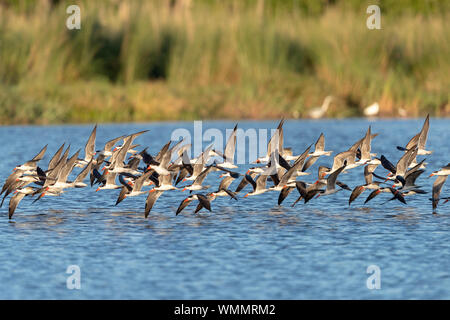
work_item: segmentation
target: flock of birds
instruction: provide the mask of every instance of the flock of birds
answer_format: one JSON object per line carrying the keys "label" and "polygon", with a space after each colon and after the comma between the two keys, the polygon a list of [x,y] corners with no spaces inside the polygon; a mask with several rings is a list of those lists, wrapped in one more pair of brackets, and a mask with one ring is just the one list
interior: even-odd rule
{"label": "flock of birds", "polygon": [[[294,156],[291,149],[283,146],[283,118],[269,141],[266,155],[257,159],[255,163],[261,165],[252,167],[244,174],[234,171],[237,167],[234,163],[237,124],[228,139],[223,152],[213,149],[213,145],[208,146],[197,158],[190,159],[188,152],[191,146],[180,141],[172,145],[172,141],[167,142],[156,155],[151,155],[146,148],[141,151],[134,150],[139,146],[133,143],[136,138],[149,130],[118,137],[107,142],[102,149],[96,150],[95,146],[97,125],[93,130],[85,146],[84,158],[79,158],[80,150],[69,157],[70,145],[65,150],[65,143],[60,147],[50,160],[46,170],[38,166],[46,151],[47,145],[31,160],[14,168],[13,172],[5,181],[0,195],[4,194],[1,205],[9,195],[12,195],[9,202],[9,218],[11,219],[19,203],[26,197],[35,197],[33,203],[45,196],[59,196],[71,188],[83,188],[89,185],[83,181],[90,175],[90,186],[98,185],[96,191],[108,189],[119,189],[116,206],[127,198],[147,194],[145,205],[145,217],[147,218],[156,201],[164,192],[176,190],[190,191],[190,195],[182,200],[176,212],[176,216],[194,200],[197,204],[195,213],[204,208],[211,211],[211,202],[218,197],[228,197],[238,201],[237,195],[248,185],[253,188],[244,197],[253,196],[272,191],[279,191],[278,202],[279,206],[293,190],[297,190],[299,195],[293,206],[301,200],[306,203],[315,198],[330,195],[342,190],[350,190],[349,205],[354,201],[366,190],[372,190],[364,202],[366,204],[381,193],[386,193],[391,195],[387,201],[397,200],[406,205],[405,197],[427,193],[414,183],[425,170],[425,159],[417,162],[417,157],[433,153],[425,149],[429,127],[429,116],[427,116],[421,131],[411,138],[406,147],[396,147],[404,153],[394,166],[383,154],[379,158],[371,152],[371,142],[378,134],[372,134],[370,125],[364,136],[353,144],[349,149],[335,155],[331,168],[319,165],[317,181],[310,183],[297,179],[311,173],[306,171],[322,156],[331,156],[332,151],[325,151],[325,138],[322,132],[318,138],[312,151],[312,144],[306,148],[302,154]],[[430,176],[437,176],[432,188],[432,205],[434,214],[440,200],[448,201],[450,197],[440,197],[441,190],[450,172],[450,163],[439,170],[432,172]],[[351,189],[337,178],[342,172],[363,166],[365,183]],[[220,171],[222,180],[214,192],[203,192],[211,187],[203,184],[206,176],[215,171]],[[374,171],[380,165],[389,172],[386,176],[378,175]],[[68,180],[70,173],[77,167],[82,168],[73,181]],[[229,188],[234,179],[241,179],[234,192]],[[180,187],[176,187],[181,183],[190,183]],[[271,186],[267,187],[267,181],[271,182]]]}

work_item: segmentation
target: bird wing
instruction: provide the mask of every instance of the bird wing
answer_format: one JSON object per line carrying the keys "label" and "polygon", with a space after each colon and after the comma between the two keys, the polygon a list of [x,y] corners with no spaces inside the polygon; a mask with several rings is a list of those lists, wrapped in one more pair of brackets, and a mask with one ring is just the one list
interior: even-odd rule
{"label": "bird wing", "polygon": [[425,145],[426,145],[429,128],[429,115],[427,115],[422,128],[419,135],[418,142],[418,148],[421,149],[425,149]]}
{"label": "bird wing", "polygon": [[60,159],[61,155],[65,145],[65,143],[63,143],[59,149],[58,149],[49,162],[48,166],[48,170],[52,170],[56,165]]}
{"label": "bird wing", "polygon": [[325,134],[321,133],[315,144],[315,151],[324,151],[325,149],[325,140],[324,135]]}
{"label": "bird wing", "polygon": [[60,174],[58,177],[57,182],[63,182],[63,183],[67,181],[69,175],[72,171],[74,167],[76,161],[77,161],[80,150],[78,150],[66,163],[61,170]]}
{"label": "bird wing", "polygon": [[20,202],[25,196],[26,194],[19,192],[18,192],[13,196],[11,198],[9,204],[9,219],[11,219],[17,207]]}
{"label": "bird wing", "polygon": [[185,199],[180,203],[180,204],[176,212],[176,216],[177,215],[185,208],[191,203],[192,199],[189,197]]}
{"label": "bird wing", "polygon": [[202,185],[203,182],[206,177],[209,173],[213,167],[211,166],[209,166],[201,172],[196,178],[193,183],[193,185]]}
{"label": "bird wing", "polygon": [[150,170],[143,174],[138,178],[135,180],[134,184],[133,191],[141,191],[143,184],[149,177],[153,172]]}
{"label": "bird wing", "polygon": [[327,191],[330,191],[335,189],[336,180],[338,175],[344,170],[345,166],[344,164],[343,166],[342,166],[331,174],[329,176],[327,179]]}
{"label": "bird wing", "polygon": [[395,174],[396,172],[397,171],[395,166],[383,155],[382,154],[380,160],[383,167],[387,170]]}
{"label": "bird wing", "polygon": [[35,162],[42,160],[42,159],[44,156],[47,149],[47,146],[49,145],[45,145],[35,157],[33,157],[32,161],[37,161]]}
{"label": "bird wing", "polygon": [[381,190],[379,189],[375,189],[377,190],[372,191],[366,199],[364,203],[365,204],[374,198],[379,194],[381,193]]}
{"label": "bird wing", "polygon": [[236,142],[237,124],[236,124],[226,144],[224,151],[224,161],[229,163],[233,163],[234,162],[234,158],[236,146]]}
{"label": "bird wing", "polygon": [[128,192],[131,192],[133,189],[133,187],[128,184],[123,177],[123,176],[121,173],[119,176],[119,182],[123,185],[125,189],[127,189]]}
{"label": "bird wing", "polygon": [[371,127],[370,125],[363,140],[360,148],[361,150],[361,159],[371,159],[371,154],[370,156],[371,148]]}
{"label": "bird wing", "polygon": [[74,182],[83,182],[83,181],[87,175],[91,171],[93,158],[92,158],[89,162],[80,173],[79,173]]}
{"label": "bird wing", "polygon": [[[396,172],[395,172],[397,175],[404,176],[406,173],[408,167],[411,162],[415,157],[414,153],[415,154],[417,154],[417,148],[412,148],[405,152],[403,156],[401,157],[397,163],[396,168]],[[414,157],[411,156],[414,155]]]}
{"label": "bird wing", "polygon": [[304,172],[316,162],[319,158],[319,156],[313,156],[309,158],[308,158],[305,163],[303,167],[302,168],[302,172]]}
{"label": "bird wing", "polygon": [[85,146],[85,156],[84,160],[87,162],[91,160],[93,158],[95,151],[95,147],[96,135],[97,125],[95,125],[87,142]]}
{"label": "bird wing", "polygon": [[122,136],[118,137],[108,141],[105,145],[104,150],[107,151],[111,151],[111,150],[116,143],[120,140],[124,138],[126,136]]}
{"label": "bird wing", "polygon": [[432,190],[432,194],[433,210],[435,210],[436,209],[440,198],[440,194],[443,186],[448,176],[438,176],[433,184]]}
{"label": "bird wing", "polygon": [[145,207],[145,218],[147,218],[153,206],[157,200],[161,195],[164,192],[162,191],[153,189],[151,190],[150,190],[146,200]]}
{"label": "bird wing", "polygon": [[219,191],[223,190],[227,190],[229,186],[229,185],[236,179],[230,176],[226,176],[221,182],[218,189]]}
{"label": "bird wing", "polygon": [[356,186],[353,190],[350,196],[349,201],[349,206],[360,194],[365,190],[364,186]]}
{"label": "bird wing", "polygon": [[211,205],[209,199],[205,196],[201,194],[198,194],[197,197],[199,201],[200,204],[204,207],[211,212]]}

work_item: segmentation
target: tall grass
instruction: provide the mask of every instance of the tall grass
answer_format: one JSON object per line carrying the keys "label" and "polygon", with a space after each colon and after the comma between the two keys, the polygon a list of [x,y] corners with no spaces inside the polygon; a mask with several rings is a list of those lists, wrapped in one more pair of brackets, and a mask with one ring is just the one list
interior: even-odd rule
{"label": "tall grass", "polygon": [[[81,1],[81,30],[68,30],[65,26],[66,8],[71,2],[42,0],[30,3],[24,0],[19,6],[0,2],[0,123],[36,123],[110,121],[139,121],[169,119],[219,118],[261,118],[306,116],[309,108],[321,105],[323,98],[330,94],[338,97],[327,115],[340,117],[360,115],[364,107],[377,100],[380,104],[382,115],[395,116],[402,110],[412,117],[430,112],[435,115],[448,115],[450,111],[450,11],[438,7],[439,2],[428,1],[428,6],[406,5],[403,12],[390,1],[382,2],[382,30],[367,30],[366,25],[366,1],[296,1],[285,1],[280,6],[269,0],[241,1],[173,0],[143,1],[134,0],[116,1]],[[427,14],[417,14],[421,10]]]}

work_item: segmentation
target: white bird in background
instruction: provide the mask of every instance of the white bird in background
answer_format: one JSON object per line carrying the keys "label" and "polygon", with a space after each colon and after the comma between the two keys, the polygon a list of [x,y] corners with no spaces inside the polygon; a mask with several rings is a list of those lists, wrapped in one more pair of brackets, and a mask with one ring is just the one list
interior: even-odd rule
{"label": "white bird in background", "polygon": [[364,116],[369,117],[374,117],[378,115],[379,113],[379,106],[378,102],[375,102],[367,107],[363,110]]}
{"label": "white bird in background", "polygon": [[324,100],[322,106],[318,108],[314,108],[311,110],[310,110],[308,114],[310,118],[317,119],[322,118],[326,113],[330,105],[334,98],[333,96],[327,96]]}

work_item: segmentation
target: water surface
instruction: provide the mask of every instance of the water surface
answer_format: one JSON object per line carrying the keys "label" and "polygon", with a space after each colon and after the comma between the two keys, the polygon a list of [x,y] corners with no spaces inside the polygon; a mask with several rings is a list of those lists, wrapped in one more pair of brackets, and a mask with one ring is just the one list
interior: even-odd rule
{"label": "water surface", "polygon": [[[429,173],[450,162],[450,120],[432,119],[427,147],[435,152],[427,158],[427,172],[417,181],[429,194],[408,198],[407,206],[397,202],[381,205],[388,198],[387,194],[381,195],[366,206],[362,205],[368,190],[348,208],[349,192],[345,191],[290,208],[297,195],[294,191],[281,206],[277,205],[278,192],[268,193],[235,201],[221,197],[212,203],[213,212],[193,215],[193,204],[181,215],[175,216],[176,209],[186,194],[180,191],[164,193],[155,205],[148,220],[143,218],[145,196],[126,199],[118,207],[114,206],[118,191],[108,190],[97,192],[90,188],[71,190],[60,197],[45,197],[33,206],[30,199],[24,199],[9,222],[6,202],[0,213],[0,298],[7,299],[301,299],[450,299],[450,235],[450,203],[440,206],[437,214],[433,216],[429,200],[433,178],[427,179]],[[395,163],[403,154],[395,149],[396,145],[403,145],[420,130],[423,120],[393,120],[373,121],[353,120],[289,121],[285,123],[285,145],[293,148],[298,155],[324,131],[326,138],[326,148],[336,153],[347,149],[364,134],[369,124],[380,135],[373,141],[372,150],[379,155],[383,154]],[[62,142],[71,143],[72,151],[83,147],[93,126],[72,125],[68,126],[16,126],[0,127],[3,143],[0,147],[0,177],[3,182],[14,167],[30,159],[48,142],[48,151],[41,164],[45,165]],[[97,134],[97,146],[116,136],[146,129],[151,131],[135,140],[154,155],[177,127],[193,130],[193,122],[100,125]],[[69,265],[78,265],[81,269],[81,290],[71,290],[66,288],[66,270]],[[378,265],[381,270],[381,290],[369,290],[366,285],[368,265]],[[363,183],[363,168],[357,168],[338,178],[352,187]],[[238,122],[241,128],[275,128],[276,121],[256,122]],[[231,129],[233,122],[209,121],[203,123],[203,128]],[[302,178],[306,181],[314,181],[318,164],[331,165],[332,157],[323,157],[311,169],[313,175]],[[217,187],[218,173],[211,173],[205,183]],[[450,195],[448,182],[442,195]],[[241,165],[239,171],[243,174],[249,166]],[[380,166],[376,172],[383,175],[387,172]]]}

